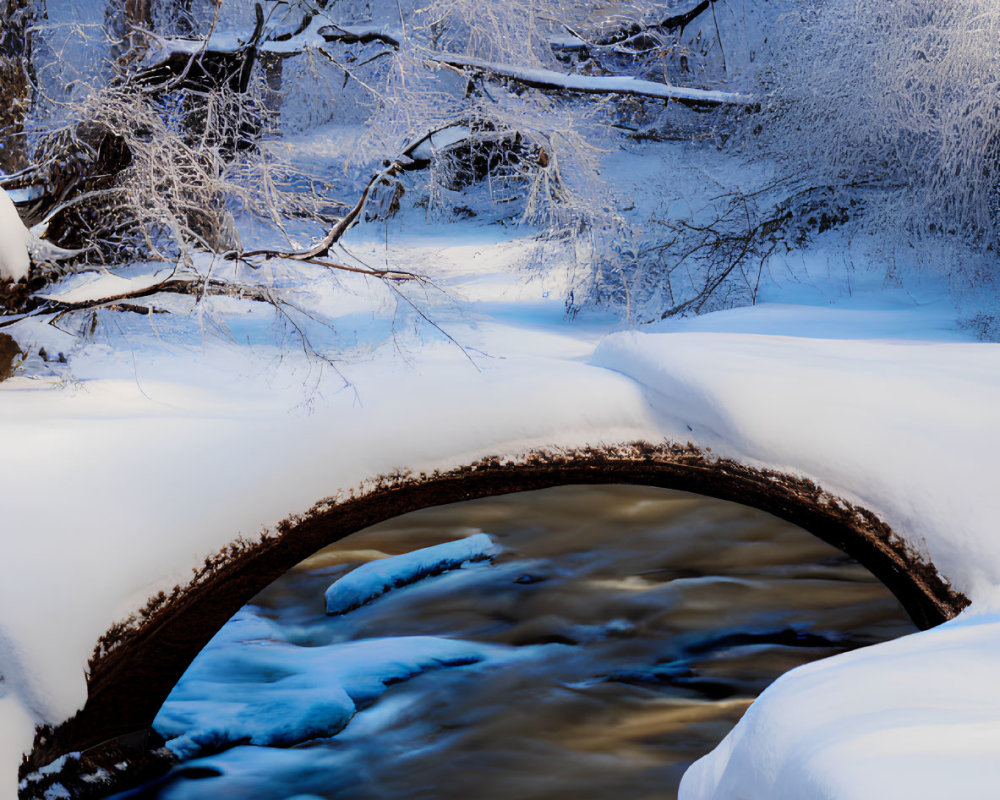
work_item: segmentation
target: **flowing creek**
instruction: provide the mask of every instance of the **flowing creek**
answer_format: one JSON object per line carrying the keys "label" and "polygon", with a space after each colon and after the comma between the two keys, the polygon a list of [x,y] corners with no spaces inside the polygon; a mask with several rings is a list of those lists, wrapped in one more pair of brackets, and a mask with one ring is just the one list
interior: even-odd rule
{"label": "flowing creek", "polygon": [[[362,531],[314,555],[255,598],[207,648],[162,710],[156,726],[171,736],[196,723],[207,732],[164,780],[122,796],[184,800],[201,798],[361,800],[367,798],[673,798],[685,767],[718,744],[757,695],[784,671],[813,660],[915,631],[893,596],[858,564],[804,531],[753,509],[684,493],[629,486],[573,486],[462,503],[416,512]],[[359,562],[451,541],[484,530],[502,549],[492,562],[480,562],[389,591],[371,603],[339,616],[324,615],[324,590]],[[272,737],[267,747],[247,743],[262,735]],[[309,668],[287,666],[300,656],[310,661]],[[337,725],[331,722],[345,705],[350,710]]]}

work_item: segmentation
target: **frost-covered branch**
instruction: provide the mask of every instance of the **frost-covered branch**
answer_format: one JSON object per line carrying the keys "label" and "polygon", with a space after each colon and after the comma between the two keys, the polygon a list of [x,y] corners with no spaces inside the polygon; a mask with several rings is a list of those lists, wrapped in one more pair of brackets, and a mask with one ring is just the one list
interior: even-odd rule
{"label": "frost-covered branch", "polygon": [[[430,147],[437,144],[435,137],[439,137],[446,130],[462,130],[461,139],[469,132],[454,125],[445,125],[429,131],[411,141],[396,158],[387,163],[372,176],[356,202],[343,217],[338,220],[323,239],[307,250],[297,251],[258,250],[240,254],[241,259],[259,256],[284,258],[301,261],[308,261],[327,256],[330,250],[362,217],[373,196],[381,187],[393,185],[397,177],[405,171],[426,167],[429,161]],[[378,271],[357,269],[336,265],[335,268],[371,274],[376,277],[415,276],[395,271]],[[452,137],[447,140],[451,143],[459,140]]]}
{"label": "frost-covered branch", "polygon": [[789,174],[805,175],[816,184],[881,186],[881,203],[871,222],[882,236],[888,229],[908,241],[916,234],[950,232],[994,249],[1000,228],[1000,74],[1000,6],[990,0],[915,0],[874,4],[860,0],[830,0],[819,10],[806,5],[786,18],[769,39],[756,70],[765,99],[760,113],[747,118],[746,147],[775,158]]}
{"label": "frost-covered branch", "polygon": [[610,46],[624,44],[640,36],[655,32],[666,32],[670,33],[681,31],[697,19],[714,4],[717,0],[695,0],[689,3],[689,7],[682,11],[676,12],[655,22],[645,24],[640,22],[635,22],[615,31],[599,35],[595,38],[593,43],[599,46]]}

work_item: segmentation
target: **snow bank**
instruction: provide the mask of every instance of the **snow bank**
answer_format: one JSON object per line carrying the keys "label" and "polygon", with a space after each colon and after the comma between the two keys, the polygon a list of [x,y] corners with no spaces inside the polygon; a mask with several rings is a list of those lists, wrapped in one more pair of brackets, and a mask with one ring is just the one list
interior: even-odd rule
{"label": "snow bank", "polygon": [[[81,342],[38,319],[18,323],[18,334],[72,356],[65,377],[13,378],[0,385],[4,553],[0,569],[0,797],[14,797],[17,767],[35,724],[59,724],[86,701],[85,668],[98,636],[157,592],[187,581],[206,555],[379,474],[452,468],[490,455],[638,440],[690,442],[750,464],[801,474],[879,513],[974,601],[973,610],[990,609],[1000,581],[999,494],[993,485],[1000,470],[1000,346],[920,340],[921,325],[861,313],[838,321],[854,338],[835,338],[825,323],[798,337],[809,312],[780,317],[767,307],[699,321],[700,331],[613,334],[595,347],[612,323],[585,319],[566,325],[559,285],[528,284],[498,273],[506,251],[492,228],[480,240],[469,234],[457,244],[439,239],[392,258],[421,272],[427,268],[465,302],[465,316],[442,304],[429,310],[466,348],[408,332],[409,319],[368,281],[341,276],[341,289],[319,299],[337,311],[336,326],[361,343],[357,353],[313,340],[352,381],[348,389],[327,362],[306,355],[293,329],[279,347],[259,333],[276,325],[269,311],[227,298],[203,298],[193,316],[97,313],[94,337]],[[744,776],[747,796],[766,796],[769,777],[746,766],[763,758],[794,764],[796,739],[781,730],[802,731],[802,755],[815,759],[831,742],[796,727],[797,703],[810,697],[795,672],[768,692],[744,725],[773,729],[771,738],[737,732],[701,772]],[[940,721],[959,726],[948,734],[972,739],[977,729],[965,710],[984,700],[977,680],[955,681],[926,657],[936,648],[935,631],[915,637],[901,658],[926,684],[897,695],[900,709],[930,686],[953,684],[942,700]],[[340,677],[314,717],[300,704],[293,721],[297,727],[335,728],[362,694],[364,675]],[[277,711],[220,691],[218,712],[248,739],[276,735]],[[864,715],[869,696],[852,694],[852,680],[834,681],[843,659],[832,664],[818,693],[845,714]],[[160,722],[177,733],[184,714],[208,742],[214,723],[178,694]],[[400,674],[440,657],[475,654],[438,643],[396,655]],[[269,680],[286,681],[290,699],[339,658],[287,670]],[[984,625],[965,651],[968,662],[1000,664],[989,642],[994,628]],[[871,673],[896,669],[894,652],[878,648],[865,655]],[[260,645],[262,661],[290,663],[291,645]],[[351,246],[360,256],[378,260],[385,250],[380,238]],[[712,780],[699,778],[688,791],[712,793]],[[393,337],[378,347],[379,324]],[[875,340],[878,335],[906,336],[904,341]],[[215,323],[224,335],[203,335]]]}
{"label": "snow bank", "polygon": [[5,190],[0,189],[0,279],[16,281],[27,276],[30,268],[30,261],[28,249],[31,239],[31,235],[21,220],[13,202]]}
{"label": "snow bank", "polygon": [[[429,471],[551,444],[573,448],[599,439],[622,442],[657,433],[640,388],[629,379],[584,363],[596,336],[591,330],[572,337],[536,317],[516,324],[448,325],[473,352],[475,365],[454,344],[438,341],[407,342],[400,330],[385,349],[341,356],[340,367],[353,383],[347,389],[334,369],[305,355],[293,329],[286,347],[261,344],[257,323],[272,331],[275,317],[245,303],[225,312],[226,338],[201,335],[198,317],[102,313],[93,341],[82,343],[41,321],[27,320],[28,336],[44,338],[48,350],[70,354],[72,372],[54,388],[51,379],[17,378],[0,383],[0,482],[4,496],[4,556],[0,564],[0,684],[33,724],[58,724],[84,705],[86,664],[100,635],[159,591],[190,580],[192,567],[240,535],[249,537],[332,494],[393,470]],[[359,280],[334,298],[363,338],[375,315],[365,303],[380,288]],[[12,745],[0,761],[0,798],[13,797],[23,745]],[[547,306],[531,306],[532,314],[549,313],[559,323],[564,308],[555,296]],[[201,302],[206,327],[213,324],[213,298]],[[380,313],[392,317],[400,314],[392,305]],[[436,264],[445,258],[436,244]]]}
{"label": "snow bank", "polygon": [[996,690],[997,666],[1000,662],[1000,615],[964,616],[931,630],[800,667],[782,676],[757,699],[737,726],[713,752],[690,767],[681,782],[681,800],[795,798],[799,800],[864,800],[882,797],[930,798],[992,798],[1000,781],[1000,725],[1000,695]]}
{"label": "snow bank", "polygon": [[478,533],[465,538],[417,550],[388,558],[366,562],[332,584],[325,592],[326,614],[335,615],[346,613],[372,601],[391,589],[401,587],[460,567],[471,562],[478,562],[492,559],[500,550],[486,533]]}
{"label": "snow bank", "polygon": [[[994,535],[1000,502],[995,483],[1000,467],[1000,346],[978,343],[811,338],[740,333],[703,333],[614,334],[599,344],[593,362],[626,374],[646,387],[650,402],[684,424],[690,440],[721,455],[811,478],[829,491],[874,510],[974,602],[961,618],[936,629],[792,670],[767,690],[722,744],[688,771],[680,790],[683,800],[751,798],[991,797],[1000,776],[998,764],[1000,703],[994,684],[1000,657],[1000,539]],[[878,312],[866,328],[864,313],[856,337],[885,324]],[[755,329],[767,328],[770,309],[756,311]],[[745,310],[719,318],[723,325],[750,314]]]}

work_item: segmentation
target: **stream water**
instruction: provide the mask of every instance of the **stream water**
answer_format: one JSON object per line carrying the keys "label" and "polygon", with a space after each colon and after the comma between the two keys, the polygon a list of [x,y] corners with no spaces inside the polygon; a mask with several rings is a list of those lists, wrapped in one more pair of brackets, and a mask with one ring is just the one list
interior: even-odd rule
{"label": "stream water", "polygon": [[[191,798],[479,798],[673,798],[685,767],[722,740],[756,695],[783,672],[809,661],[913,632],[914,628],[890,593],[857,563],[794,526],[746,507],[682,493],[639,487],[565,487],[469,502],[409,514],[360,532],[318,553],[260,594],[238,617],[259,642],[262,629],[288,653],[347,659],[345,646],[383,637],[440,637],[486,648],[481,655],[406,661],[420,639],[398,638],[399,664],[368,660],[359,668],[377,689],[347,689],[357,709],[338,733],[270,747],[208,738],[163,780],[127,796],[187,800]],[[358,563],[451,540],[484,530],[503,548],[492,564],[477,564],[401,587],[348,614],[329,618],[323,612],[324,589]],[[241,666],[241,636],[219,636],[216,659],[180,686],[161,714],[163,728],[177,730],[178,721],[231,712],[225,682],[260,681],[264,695],[290,673],[274,666]],[[267,714],[257,706],[241,712],[266,728]],[[317,683],[310,696],[319,699],[326,691]]]}

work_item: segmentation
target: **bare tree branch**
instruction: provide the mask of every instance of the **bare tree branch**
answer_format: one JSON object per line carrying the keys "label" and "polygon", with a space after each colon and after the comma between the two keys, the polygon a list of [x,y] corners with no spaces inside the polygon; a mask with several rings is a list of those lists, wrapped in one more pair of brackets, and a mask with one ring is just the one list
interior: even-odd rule
{"label": "bare tree branch", "polygon": [[612,33],[600,37],[593,43],[600,46],[606,46],[622,44],[639,35],[652,31],[665,31],[670,32],[681,31],[714,4],[717,0],[701,0],[685,11],[671,15],[656,23],[646,25],[639,23],[635,23]]}

